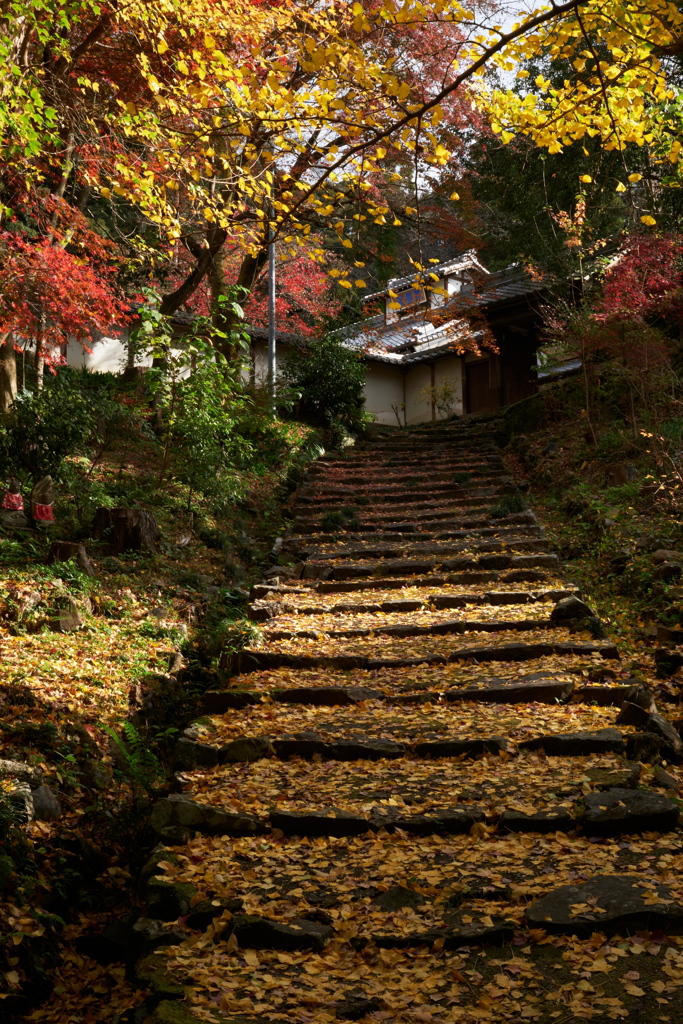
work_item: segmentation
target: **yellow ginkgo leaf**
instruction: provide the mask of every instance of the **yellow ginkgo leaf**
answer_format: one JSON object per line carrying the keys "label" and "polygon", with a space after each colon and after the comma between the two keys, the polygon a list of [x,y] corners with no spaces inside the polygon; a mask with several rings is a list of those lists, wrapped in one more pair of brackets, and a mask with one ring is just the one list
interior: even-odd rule
{"label": "yellow ginkgo leaf", "polygon": [[450,196],[450,200],[459,200],[460,197],[458,193],[454,191]]}
{"label": "yellow ginkgo leaf", "polygon": [[626,186],[621,182],[619,182],[616,187],[616,191],[622,193],[627,191]]}
{"label": "yellow ginkgo leaf", "polygon": [[367,287],[366,282],[361,279],[358,279],[354,281],[354,283],[355,287],[359,288],[363,288]]}
{"label": "yellow ginkgo leaf", "polygon": [[339,285],[345,288],[349,289],[352,287],[351,283],[347,280],[339,280]]}
{"label": "yellow ginkgo leaf", "polygon": [[643,215],[640,219],[642,223],[648,226],[653,226],[657,223],[655,218],[648,214],[649,215]]}
{"label": "yellow ginkgo leaf", "polygon": [[592,179],[591,175],[585,174],[579,176],[579,179],[581,182],[588,183],[592,182]]}
{"label": "yellow ginkgo leaf", "polygon": [[629,182],[634,182],[632,183],[638,182],[642,180],[642,175],[638,173],[634,173],[628,176],[628,178]]}
{"label": "yellow ginkgo leaf", "polygon": [[161,55],[166,52],[169,48],[168,43],[164,39],[160,39],[157,44],[157,53]]}

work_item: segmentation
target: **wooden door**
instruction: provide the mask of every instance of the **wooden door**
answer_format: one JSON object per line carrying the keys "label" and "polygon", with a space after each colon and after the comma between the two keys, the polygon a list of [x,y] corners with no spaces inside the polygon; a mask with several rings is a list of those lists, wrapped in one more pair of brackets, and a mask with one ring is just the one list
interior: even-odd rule
{"label": "wooden door", "polygon": [[466,405],[468,413],[481,413],[495,410],[500,407],[500,391],[497,368],[497,358],[495,361],[496,365],[492,365],[492,360],[488,358],[479,361],[465,364],[466,380]]}

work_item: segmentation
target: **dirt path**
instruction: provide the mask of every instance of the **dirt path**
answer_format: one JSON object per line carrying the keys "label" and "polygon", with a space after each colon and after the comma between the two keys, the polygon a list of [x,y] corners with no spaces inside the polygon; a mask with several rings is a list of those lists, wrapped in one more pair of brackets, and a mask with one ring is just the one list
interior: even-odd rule
{"label": "dirt path", "polygon": [[260,639],[242,652],[229,688],[206,694],[206,715],[178,742],[178,793],[158,802],[152,821],[166,847],[156,853],[158,875],[149,884],[150,916],[165,919],[170,945],[150,955],[137,975],[152,986],[153,1020],[468,1022],[472,1021],[683,1020],[678,989],[683,983],[683,883],[677,795],[683,749],[677,731],[651,706],[651,697],[620,666],[618,651],[566,581],[532,511],[514,511],[516,491],[494,442],[494,421],[420,430],[357,445],[347,457],[321,459],[298,494],[293,535],[285,540],[281,554],[303,563],[302,577],[255,587],[251,615],[262,626]]}

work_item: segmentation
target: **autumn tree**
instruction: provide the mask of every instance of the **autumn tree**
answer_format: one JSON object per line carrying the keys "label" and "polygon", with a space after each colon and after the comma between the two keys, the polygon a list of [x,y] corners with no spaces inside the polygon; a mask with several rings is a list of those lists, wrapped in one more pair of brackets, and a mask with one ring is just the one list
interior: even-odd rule
{"label": "autumn tree", "polygon": [[[263,3],[247,0],[157,0],[119,5],[78,0],[67,7],[53,0],[6,0],[0,7],[0,50],[10,71],[2,82],[0,170],[37,192],[54,194],[96,219],[101,231],[113,234],[127,217],[140,241],[139,264],[156,265],[181,244],[193,258],[189,274],[164,299],[164,311],[177,310],[206,278],[216,299],[226,284],[231,260],[238,254],[236,282],[251,290],[263,265],[271,236],[295,253],[314,232],[325,232],[343,248],[352,249],[364,222],[393,227],[403,214],[420,217],[419,203],[406,203],[403,211],[391,209],[377,185],[412,167],[416,184],[421,174],[447,166],[463,137],[462,125],[452,130],[453,110],[474,100],[504,144],[521,134],[552,154],[589,137],[611,152],[648,143],[660,159],[676,167],[680,145],[667,129],[666,104],[671,102],[662,55],[677,44],[682,15],[664,0],[651,0],[645,12],[635,0],[573,0],[532,11],[508,31],[480,19],[478,8],[452,0],[387,0]],[[493,67],[529,76],[525,63],[534,58],[565,61],[572,71],[559,83],[539,73],[531,90],[492,88],[486,77]],[[635,196],[632,173],[626,165],[619,185]],[[639,219],[645,227],[656,220],[645,203],[639,203]],[[4,199],[6,220],[17,216],[17,201]],[[323,265],[326,256],[322,245],[308,250]],[[338,279],[344,288],[354,286],[351,272]],[[414,272],[425,277],[427,270],[418,259]]]}

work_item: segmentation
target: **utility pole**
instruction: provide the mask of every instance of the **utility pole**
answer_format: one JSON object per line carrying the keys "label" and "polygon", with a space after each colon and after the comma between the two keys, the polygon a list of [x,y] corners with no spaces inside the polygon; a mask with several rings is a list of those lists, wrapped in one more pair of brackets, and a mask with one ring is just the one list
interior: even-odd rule
{"label": "utility pole", "polygon": [[273,239],[274,232],[271,227],[270,234],[268,272],[268,386],[270,394],[271,410],[274,419],[276,415],[276,328],[275,305],[275,247]]}

